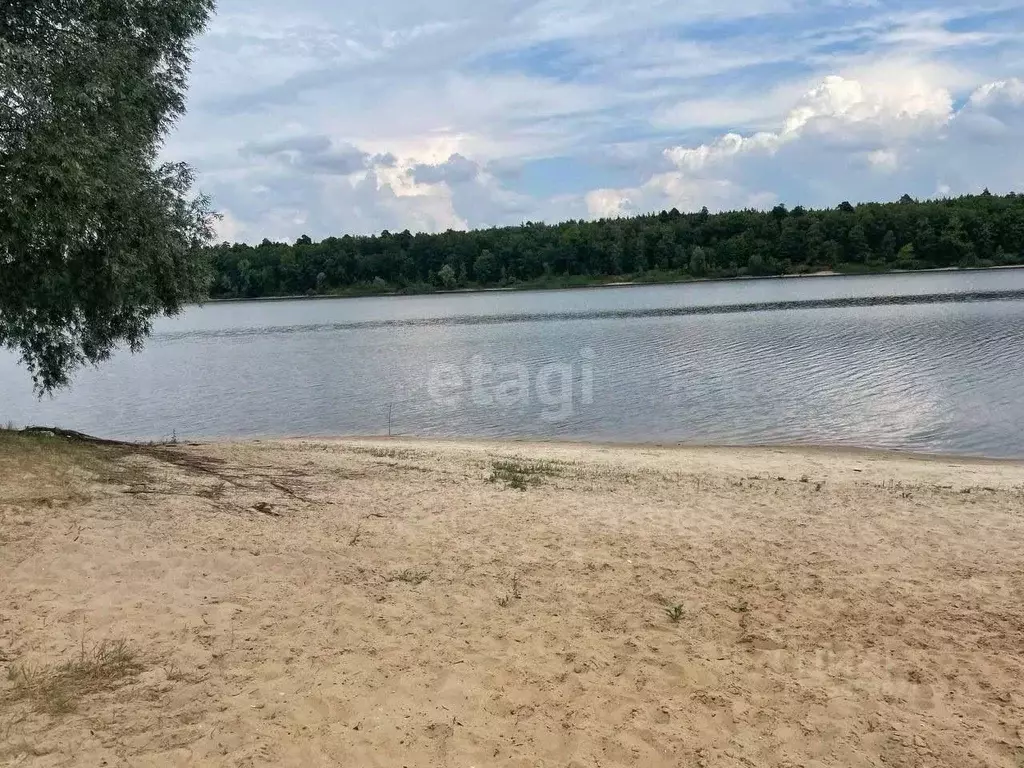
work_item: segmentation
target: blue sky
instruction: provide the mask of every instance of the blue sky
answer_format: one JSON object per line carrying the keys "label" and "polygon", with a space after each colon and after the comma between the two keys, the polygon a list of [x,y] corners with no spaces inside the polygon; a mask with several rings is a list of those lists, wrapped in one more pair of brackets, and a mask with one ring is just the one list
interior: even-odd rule
{"label": "blue sky", "polygon": [[188,113],[168,142],[166,155],[195,164],[200,184],[223,214],[220,237],[244,242],[403,230],[424,231],[619,215],[655,210],[837,204],[840,200],[895,199],[905,192],[919,197],[980,191],[1024,190],[1024,154],[1016,149],[1024,124],[1024,5],[998,0],[942,3],[816,0],[599,1],[595,0],[437,0],[429,4],[400,0],[341,5],[332,0],[220,0],[218,14],[197,44]]}

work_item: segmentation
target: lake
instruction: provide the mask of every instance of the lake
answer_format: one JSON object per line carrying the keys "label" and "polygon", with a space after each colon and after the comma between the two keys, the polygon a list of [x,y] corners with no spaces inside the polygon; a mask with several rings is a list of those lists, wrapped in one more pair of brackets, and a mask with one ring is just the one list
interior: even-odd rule
{"label": "lake", "polygon": [[71,389],[38,401],[14,354],[0,353],[1,419],[17,423],[56,425],[106,437],[144,439],[388,434],[402,435],[733,444],[825,444],[1024,458],[1024,269],[844,277],[813,277],[534,292],[496,292],[413,297],[212,303],[160,321],[142,354],[120,353],[102,366],[81,371]]}

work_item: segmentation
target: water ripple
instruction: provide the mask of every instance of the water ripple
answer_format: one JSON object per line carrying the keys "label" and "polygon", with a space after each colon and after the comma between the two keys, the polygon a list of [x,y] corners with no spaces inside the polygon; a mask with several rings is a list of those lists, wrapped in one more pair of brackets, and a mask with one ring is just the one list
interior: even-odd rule
{"label": "water ripple", "polygon": [[[142,439],[300,435],[386,434],[392,410],[394,434],[455,437],[548,438],[734,444],[834,444],[1024,458],[1024,272],[904,277],[855,283],[841,278],[801,282],[638,288],[621,291],[458,298],[222,305],[189,311],[137,355],[119,354],[100,368],[83,370],[73,388],[43,402],[33,398],[26,374],[11,361],[0,373],[1,421],[56,424],[107,437]],[[494,398],[508,366],[527,372],[530,391],[525,401],[509,404]],[[566,373],[565,411],[551,421],[551,390],[559,387]],[[453,370],[461,385],[446,388],[452,398],[438,395],[436,373]],[[592,360],[592,398],[583,398],[583,360]],[[854,286],[863,293],[859,298],[835,297]],[[900,296],[872,295],[888,288]]]}
{"label": "water ripple", "polygon": [[459,315],[443,317],[389,319],[278,326],[258,326],[174,332],[168,331],[154,333],[154,338],[173,341],[199,337],[225,338],[255,335],[308,333],[387,328],[505,324],[581,320],[615,320],[649,318],[663,318],[708,315],[801,310],[984,302],[1024,300],[1024,290],[1006,290],[953,292],[900,296],[849,297],[640,309],[518,313],[495,315]]}

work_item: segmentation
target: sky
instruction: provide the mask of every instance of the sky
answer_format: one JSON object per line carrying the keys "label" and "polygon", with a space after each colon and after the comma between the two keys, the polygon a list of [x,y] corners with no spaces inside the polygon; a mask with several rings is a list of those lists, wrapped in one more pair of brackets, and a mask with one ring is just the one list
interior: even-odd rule
{"label": "sky", "polygon": [[653,211],[807,206],[981,192],[1024,191],[1024,44],[1024,5],[1017,1],[934,2],[871,0],[486,0],[376,0],[367,4],[331,0],[220,0],[217,14],[196,44],[187,113],[166,143],[165,156],[193,164],[199,185],[220,212],[219,240],[251,242],[409,230],[430,232],[542,221],[611,217]]}

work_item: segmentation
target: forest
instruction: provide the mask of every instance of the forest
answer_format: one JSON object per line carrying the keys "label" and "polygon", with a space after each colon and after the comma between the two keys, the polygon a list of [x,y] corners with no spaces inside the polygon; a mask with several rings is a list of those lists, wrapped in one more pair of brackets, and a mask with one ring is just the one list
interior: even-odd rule
{"label": "forest", "polygon": [[1024,263],[1024,194],[993,195],[987,190],[981,194],[919,202],[907,195],[892,203],[841,204],[835,208],[818,210],[779,205],[769,211],[745,210],[710,214],[706,208],[692,214],[674,210],[633,217],[549,224],[529,222],[519,226],[428,234],[383,232],[379,235],[330,237],[317,243],[305,235],[293,244],[264,241],[258,246],[224,243],[209,250],[213,273],[211,295],[214,299],[310,295],[364,295],[500,287],[562,287],[622,281],[657,282],[694,279],[803,274],[827,271],[850,273],[956,267],[985,267]]}

